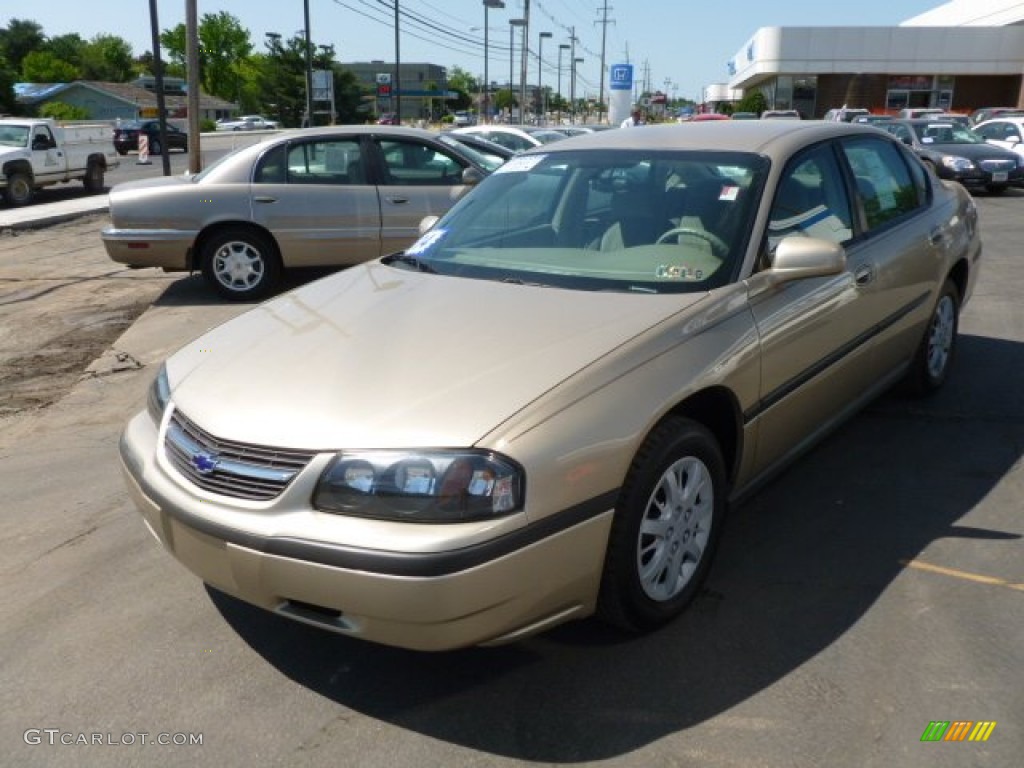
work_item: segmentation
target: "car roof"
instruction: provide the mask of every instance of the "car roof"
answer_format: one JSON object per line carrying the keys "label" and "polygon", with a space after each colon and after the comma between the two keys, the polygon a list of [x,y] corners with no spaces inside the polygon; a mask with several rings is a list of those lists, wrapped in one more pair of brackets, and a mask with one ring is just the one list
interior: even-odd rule
{"label": "car roof", "polygon": [[1004,122],[1012,123],[1018,125],[1024,124],[1024,113],[1019,114],[1003,114],[990,117],[976,124],[974,127],[991,123]]}
{"label": "car roof", "polygon": [[609,149],[700,150],[748,152],[771,154],[778,152],[786,154],[807,144],[845,135],[879,136],[881,132],[871,125],[821,121],[787,120],[732,120],[726,121],[671,123],[647,126],[640,130],[616,130],[579,135],[551,144],[528,150],[523,154],[538,154],[592,148]]}

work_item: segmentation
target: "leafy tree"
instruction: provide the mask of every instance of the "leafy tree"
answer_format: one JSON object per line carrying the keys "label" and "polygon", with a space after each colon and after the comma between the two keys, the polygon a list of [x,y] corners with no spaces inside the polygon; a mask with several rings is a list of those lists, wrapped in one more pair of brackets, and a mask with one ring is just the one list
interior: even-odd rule
{"label": "leafy tree", "polygon": [[115,82],[126,82],[132,78],[133,70],[132,48],[129,42],[119,36],[104,34],[99,34],[92,38],[82,49],[81,79]]}
{"label": "leafy tree", "polygon": [[473,104],[475,94],[479,93],[481,86],[480,82],[468,72],[454,65],[448,70],[447,81],[447,89],[458,94],[456,98],[448,100],[448,107],[453,110],[465,110],[470,108]]}
{"label": "leafy tree", "polygon": [[41,117],[50,118],[57,120],[89,120],[91,116],[87,109],[77,105],[73,105],[61,102],[49,102],[41,106],[39,111]]}
{"label": "leafy tree", "polygon": [[13,85],[16,80],[13,69],[4,65],[2,58],[0,58],[0,115],[5,114],[18,114],[19,110],[14,91]]}
{"label": "leafy tree", "polygon": [[743,97],[734,107],[734,111],[741,111],[752,112],[756,114],[760,114],[767,109],[767,103],[764,94],[759,91],[756,91],[745,94]]}
{"label": "leafy tree", "polygon": [[77,32],[50,38],[46,44],[45,51],[51,53],[58,59],[71,65],[77,69],[81,66],[83,55],[87,42]]}
{"label": "leafy tree", "polygon": [[46,40],[42,27],[35,21],[15,19],[13,17],[6,28],[0,28],[0,62],[6,61],[9,68],[14,72],[16,77],[20,73],[23,60],[29,53],[43,48]]}
{"label": "leafy tree", "polygon": [[[244,86],[242,63],[252,56],[253,48],[249,32],[237,18],[226,12],[214,14],[203,14],[198,26],[200,83],[205,92],[232,101],[242,101]],[[187,35],[185,25],[180,24],[161,33],[160,40],[170,64],[166,71],[184,75],[187,61]]]}
{"label": "leafy tree", "polygon": [[27,82],[46,83],[63,83],[79,79],[79,70],[72,64],[48,50],[30,52],[22,61],[22,75]]}

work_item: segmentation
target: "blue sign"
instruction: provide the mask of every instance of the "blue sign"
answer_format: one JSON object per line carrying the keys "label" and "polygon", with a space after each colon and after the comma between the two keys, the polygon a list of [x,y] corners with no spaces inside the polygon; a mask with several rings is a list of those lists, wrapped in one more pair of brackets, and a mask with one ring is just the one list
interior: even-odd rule
{"label": "blue sign", "polygon": [[629,64],[616,64],[611,66],[609,86],[610,90],[632,90],[633,84],[633,65]]}

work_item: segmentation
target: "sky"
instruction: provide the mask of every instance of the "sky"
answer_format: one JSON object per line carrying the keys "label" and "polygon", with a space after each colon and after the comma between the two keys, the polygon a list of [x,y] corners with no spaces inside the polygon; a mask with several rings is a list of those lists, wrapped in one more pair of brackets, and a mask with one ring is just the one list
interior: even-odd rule
{"label": "sky", "polygon": [[[567,44],[575,30],[578,65],[577,94],[597,97],[601,81],[602,36],[607,87],[607,67],[621,63],[634,64],[634,78],[674,97],[698,100],[706,85],[728,82],[727,62],[739,52],[757,29],[770,26],[891,26],[943,4],[943,0],[861,0],[855,3],[814,0],[733,0],[729,3],[681,0],[530,0],[528,83],[537,82],[537,52],[540,32],[552,32],[542,43],[542,81],[545,86],[557,87],[559,44]],[[198,17],[227,12],[248,29],[256,51],[262,51],[266,32],[277,32],[287,38],[304,31],[304,2],[309,4],[311,41],[316,45],[334,45],[337,61],[395,60],[394,0],[197,0]],[[484,68],[484,7],[481,0],[398,0],[400,13],[399,36],[400,60],[459,67],[482,79]],[[37,22],[48,37],[76,33],[87,40],[98,34],[115,34],[129,41],[137,56],[151,49],[150,1],[144,0],[115,1],[47,0],[39,5],[9,1],[0,10],[0,26],[6,27],[12,18]],[[505,0],[506,8],[489,10],[489,78],[500,86],[508,81],[510,19],[523,17],[524,0]],[[164,30],[185,22],[186,0],[156,0],[159,28]],[[568,95],[570,54],[563,53],[561,73],[562,93]],[[513,63],[516,83],[520,69],[518,52]]]}

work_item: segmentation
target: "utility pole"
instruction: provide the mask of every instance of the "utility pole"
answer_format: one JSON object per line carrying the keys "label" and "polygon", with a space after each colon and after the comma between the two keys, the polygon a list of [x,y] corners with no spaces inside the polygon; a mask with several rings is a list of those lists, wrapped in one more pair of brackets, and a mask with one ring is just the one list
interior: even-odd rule
{"label": "utility pole", "polygon": [[604,0],[602,11],[602,19],[594,23],[602,24],[602,35],[600,73],[600,83],[598,113],[597,123],[602,123],[605,100],[606,44],[607,27],[609,23],[615,23],[614,20],[610,20],[608,17],[609,6],[607,0]]}
{"label": "utility pole", "polygon": [[309,0],[304,0],[304,28],[306,80],[306,125],[312,128],[313,124],[312,74],[312,60],[310,30]]}
{"label": "utility pole", "polygon": [[[200,172],[200,125],[199,120],[200,100],[199,53],[197,0],[186,0],[186,35],[187,85],[188,89],[187,100],[187,111],[189,142],[189,170],[193,173]],[[165,153],[170,151],[165,145],[161,150]]]}
{"label": "utility pole", "polygon": [[[160,142],[162,147],[166,148],[168,144],[166,134],[166,101],[164,91],[163,67],[160,48],[158,13],[156,0],[149,0],[151,27],[152,48],[157,106],[159,121]],[[163,176],[171,176],[169,151],[165,150],[161,153]],[[196,136],[190,136],[190,141],[195,141]]]}

